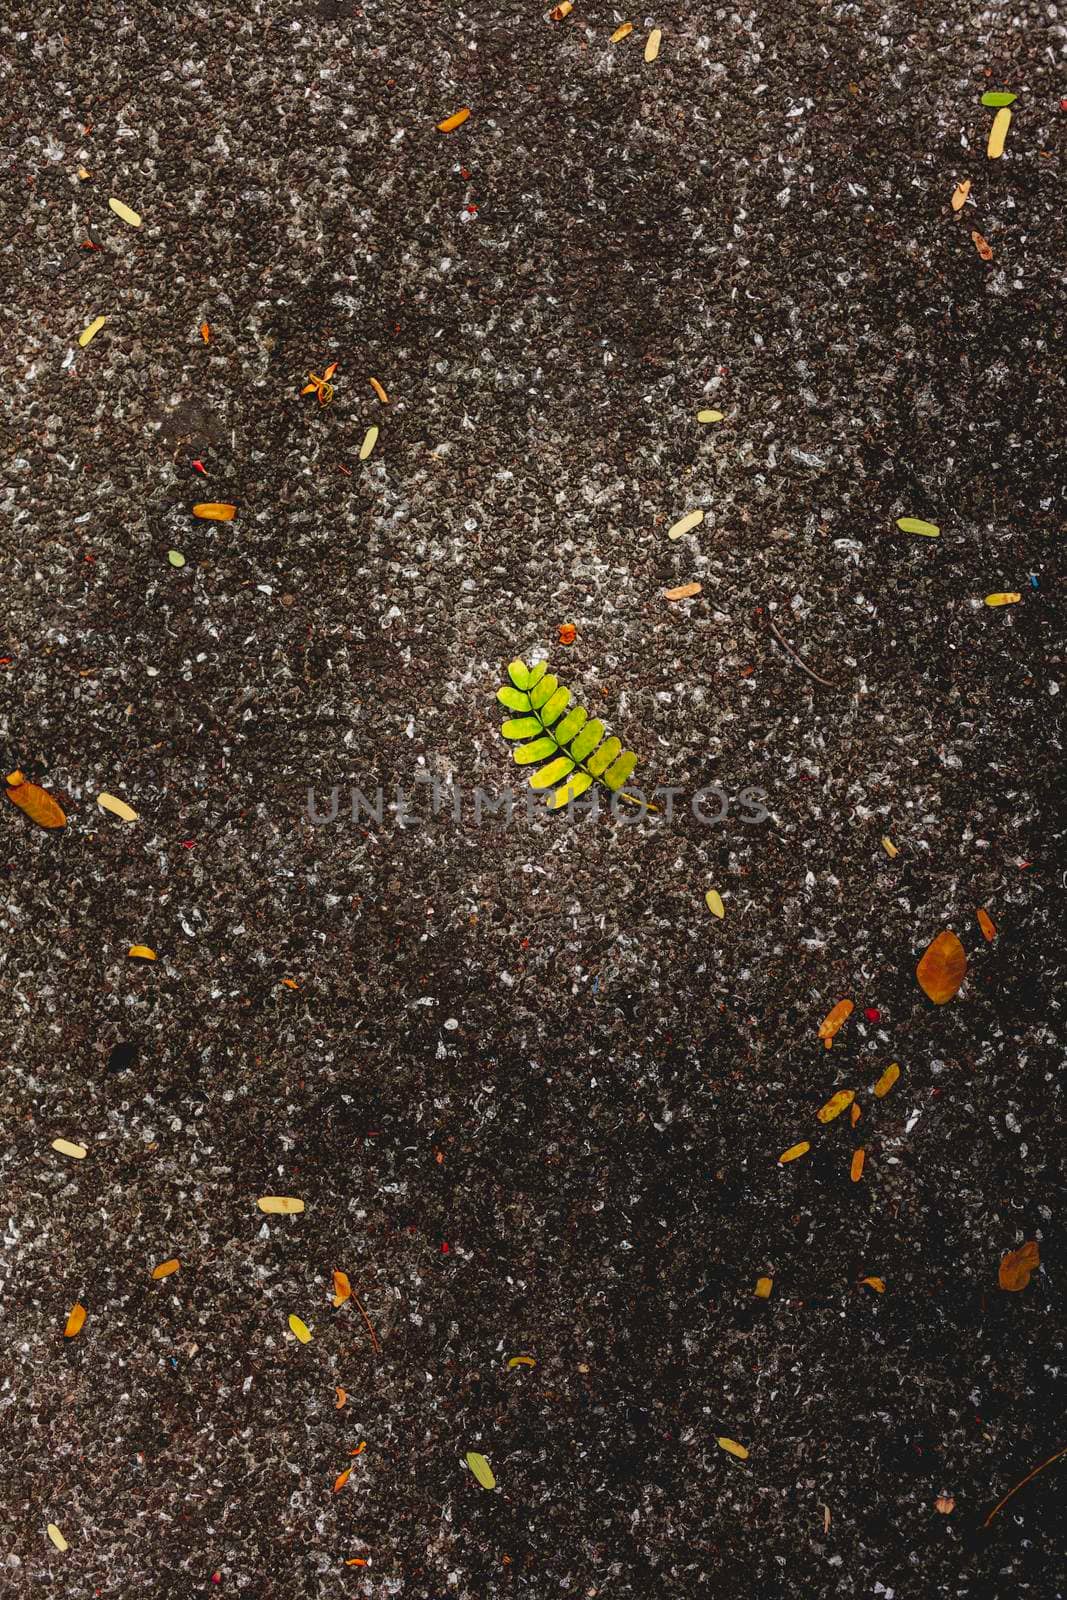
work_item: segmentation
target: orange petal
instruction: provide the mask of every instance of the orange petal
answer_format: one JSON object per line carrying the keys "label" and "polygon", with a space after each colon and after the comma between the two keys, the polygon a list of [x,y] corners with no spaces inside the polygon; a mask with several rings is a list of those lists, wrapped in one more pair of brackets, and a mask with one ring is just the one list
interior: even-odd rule
{"label": "orange petal", "polygon": [[64,1331],[64,1337],[73,1338],[81,1331],[86,1319],[86,1308],[77,1301],[68,1315]]}
{"label": "orange petal", "polygon": [[333,1303],[335,1307],[339,1306],[351,1297],[352,1291],[350,1281],[344,1272],[336,1270],[333,1273],[334,1294]]}
{"label": "orange petal", "polygon": [[164,1262],[154,1268],[151,1275],[153,1279],[158,1280],[168,1277],[179,1270],[180,1266],[180,1261],[175,1258]]}
{"label": "orange petal", "polygon": [[863,1148],[858,1148],[854,1153],[852,1158],[850,1175],[853,1182],[858,1182],[862,1175],[864,1166],[865,1154]]}
{"label": "orange petal", "polygon": [[141,944],[133,944],[128,949],[128,956],[138,959],[153,961],[157,960],[157,954],[152,948]]}
{"label": "orange petal", "polygon": [[337,1401],[336,1399],[335,1409],[341,1409],[347,1403],[347,1393],[342,1388],[338,1387],[336,1389]]}
{"label": "orange petal", "polygon": [[338,364],[337,362],[333,362],[326,367],[323,376],[323,380],[324,382],[329,380],[337,370]]}
{"label": "orange petal", "polygon": [[818,1037],[822,1040],[832,1040],[854,1009],[854,1003],[850,1000],[842,1000],[835,1005],[819,1026]]}
{"label": "orange petal", "polygon": [[806,1141],[802,1141],[788,1148],[778,1159],[779,1164],[784,1164],[792,1161],[806,1154],[810,1149],[810,1143]]}
{"label": "orange petal", "polygon": [[333,1492],[336,1493],[340,1491],[347,1482],[351,1474],[352,1469],[348,1468],[338,1475],[333,1485]]}
{"label": "orange petal", "polygon": [[855,1091],[849,1090],[842,1090],[835,1093],[817,1113],[817,1118],[820,1122],[825,1124],[830,1122],[853,1103],[855,1096]]}
{"label": "orange petal", "polygon": [[450,132],[462,125],[468,119],[471,114],[470,108],[464,107],[447,117],[437,125],[439,132]]}
{"label": "orange petal", "polygon": [[375,377],[370,377],[369,381],[377,396],[383,404],[389,404],[389,396],[383,387]]}
{"label": "orange petal", "polygon": [[862,1279],[860,1284],[870,1286],[877,1294],[884,1294],[886,1285],[884,1279],[874,1276],[870,1276]]}
{"label": "orange petal", "polygon": [[199,518],[208,520],[225,521],[233,520],[236,514],[236,506],[226,503],[199,503],[192,506],[193,514]]}
{"label": "orange petal", "polygon": [[1001,1288],[1007,1291],[1016,1292],[1026,1288],[1033,1272],[1040,1264],[1039,1248],[1036,1241],[1028,1241],[1018,1249],[1007,1254],[1001,1260],[998,1271],[998,1281]]}
{"label": "orange petal", "polygon": [[976,912],[976,917],[980,928],[986,940],[992,942],[996,936],[996,927],[989,915],[984,909],[980,908]]}
{"label": "orange petal", "polygon": [[200,326],[199,330],[203,340],[207,345],[211,340],[211,332],[209,324],[205,321]]}
{"label": "orange petal", "polygon": [[945,1004],[957,993],[966,976],[967,962],[962,943],[952,931],[946,929],[932,941],[917,965],[916,978],[921,988],[936,1005]]}

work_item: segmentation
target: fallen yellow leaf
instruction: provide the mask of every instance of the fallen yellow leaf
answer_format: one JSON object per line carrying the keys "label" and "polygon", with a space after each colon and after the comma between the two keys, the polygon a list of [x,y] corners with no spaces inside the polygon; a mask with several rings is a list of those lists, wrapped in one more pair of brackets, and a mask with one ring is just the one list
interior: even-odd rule
{"label": "fallen yellow leaf", "polygon": [[68,1316],[64,1331],[64,1337],[73,1338],[81,1331],[86,1319],[86,1309],[80,1302],[76,1302]]}
{"label": "fallen yellow leaf", "polygon": [[468,1452],[466,1456],[467,1464],[480,1485],[487,1489],[493,1489],[496,1485],[496,1480],[488,1461],[482,1454],[475,1452]]}
{"label": "fallen yellow leaf", "polygon": [[779,1164],[785,1164],[801,1157],[810,1151],[810,1143],[806,1141],[802,1141],[788,1148],[778,1159]]}
{"label": "fallen yellow leaf", "polygon": [[87,1156],[87,1147],[74,1143],[62,1138],[58,1138],[52,1141],[52,1148],[58,1152],[80,1161]]}
{"label": "fallen yellow leaf", "polygon": [[133,958],[142,959],[148,961],[155,961],[157,958],[157,954],[152,948],[142,944],[133,944],[128,949],[128,956]]}
{"label": "fallen yellow leaf", "polygon": [[1021,599],[1021,594],[1017,592],[998,592],[990,594],[985,597],[985,603],[987,607],[998,607],[1018,603]]}
{"label": "fallen yellow leaf", "polygon": [[662,30],[656,28],[651,31],[646,42],[644,53],[644,60],[649,63],[655,61],[658,55],[662,38]]}
{"label": "fallen yellow leaf", "polygon": [[894,1086],[900,1075],[899,1064],[891,1063],[886,1068],[874,1087],[873,1093],[876,1098],[884,1098]]}
{"label": "fallen yellow leaf", "polygon": [[918,983],[933,1003],[940,1005],[946,1003],[955,996],[963,982],[967,971],[966,955],[959,939],[951,930],[944,930],[930,943],[917,965],[916,976]]}
{"label": "fallen yellow leaf", "polygon": [[78,339],[79,346],[84,348],[88,345],[108,320],[106,316],[102,315],[97,317],[83,330]]}
{"label": "fallen yellow leaf", "polygon": [[53,1523],[49,1523],[46,1528],[47,1536],[56,1548],[60,1551],[66,1551],[69,1547],[68,1543],[57,1525]]}
{"label": "fallen yellow leaf", "polygon": [[138,815],[128,804],[106,792],[97,795],[97,802],[99,806],[126,821],[138,820]]}
{"label": "fallen yellow leaf", "polygon": [[820,1109],[817,1113],[817,1119],[822,1123],[827,1124],[833,1120],[852,1104],[855,1098],[855,1091],[849,1090],[842,1090],[835,1093]]}
{"label": "fallen yellow leaf", "polygon": [[116,198],[110,197],[108,203],[111,210],[122,220],[132,227],[138,228],[142,227],[142,218],[137,212]]}
{"label": "fallen yellow leaf", "polygon": [[462,125],[468,119],[471,114],[470,108],[463,107],[436,125],[440,132],[450,132]]}
{"label": "fallen yellow leaf", "polygon": [[715,917],[722,919],[725,915],[725,910],[723,902],[718,892],[713,889],[709,889],[705,895],[705,900],[708,908]]}
{"label": "fallen yellow leaf", "polygon": [[869,1276],[861,1279],[861,1285],[865,1285],[870,1286],[877,1294],[884,1294],[886,1286],[884,1279],[876,1276]]}
{"label": "fallen yellow leaf", "polygon": [[1028,1241],[1017,1249],[1006,1254],[1001,1260],[998,1271],[999,1286],[1004,1290],[1011,1292],[1017,1292],[1026,1288],[1030,1281],[1031,1275],[1040,1265],[1039,1247],[1036,1241]]}
{"label": "fallen yellow leaf", "polygon": [[773,1280],[769,1277],[765,1276],[761,1276],[757,1278],[755,1287],[753,1292],[756,1297],[766,1299],[770,1297],[773,1285]]}
{"label": "fallen yellow leaf", "polygon": [[289,1215],[302,1213],[306,1207],[302,1199],[290,1197],[272,1196],[263,1196],[257,1202],[259,1209],[266,1214],[276,1214]]}
{"label": "fallen yellow leaf", "polygon": [[288,1325],[295,1336],[300,1342],[305,1344],[311,1341],[312,1335],[311,1330],[302,1319],[294,1314],[290,1314],[288,1318]]}
{"label": "fallen yellow leaf", "polygon": [[375,425],[371,425],[366,431],[359,453],[358,460],[363,461],[368,459],[375,447],[379,434],[379,428]]}
{"label": "fallen yellow leaf", "polygon": [[720,1436],[717,1440],[718,1445],[724,1450],[740,1460],[748,1460],[749,1452],[746,1447],[727,1437]]}

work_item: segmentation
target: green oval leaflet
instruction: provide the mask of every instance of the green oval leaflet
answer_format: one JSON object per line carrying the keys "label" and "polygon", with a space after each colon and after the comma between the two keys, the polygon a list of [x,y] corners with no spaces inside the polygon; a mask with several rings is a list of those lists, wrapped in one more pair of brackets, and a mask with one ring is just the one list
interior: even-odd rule
{"label": "green oval leaflet", "polygon": [[981,105],[992,108],[1000,108],[1009,106],[1015,102],[1018,97],[1014,92],[1006,91],[990,91],[983,94],[981,98]]}
{"label": "green oval leaflet", "polygon": [[496,1485],[496,1479],[487,1460],[482,1454],[475,1452],[467,1452],[466,1459],[468,1466],[479,1483],[486,1489],[493,1489]]}
{"label": "green oval leaflet", "polygon": [[923,519],[911,517],[904,517],[897,519],[896,525],[902,532],[918,534],[927,537],[938,537],[940,533],[940,527]]}

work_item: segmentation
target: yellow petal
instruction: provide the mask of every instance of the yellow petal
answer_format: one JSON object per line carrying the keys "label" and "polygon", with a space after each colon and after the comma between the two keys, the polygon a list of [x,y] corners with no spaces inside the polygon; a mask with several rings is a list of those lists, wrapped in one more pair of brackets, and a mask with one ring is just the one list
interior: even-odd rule
{"label": "yellow petal", "polygon": [[773,1281],[770,1277],[762,1276],[757,1279],[754,1291],[754,1295],[759,1298],[768,1299],[772,1293]]}
{"label": "yellow petal", "polygon": [[729,1438],[721,1436],[717,1440],[718,1445],[724,1450],[740,1460],[748,1460],[749,1452],[744,1446]]}
{"label": "yellow petal", "polygon": [[123,801],[106,792],[97,795],[97,803],[104,809],[111,812],[126,821],[137,820],[138,814]]}
{"label": "yellow petal", "polygon": [[111,210],[122,220],[132,227],[138,228],[142,227],[142,219],[140,215],[115,197],[110,197],[108,203]]}
{"label": "yellow petal", "polygon": [[302,1199],[290,1197],[272,1196],[263,1196],[257,1202],[259,1209],[266,1214],[279,1214],[286,1215],[302,1213],[306,1207]]}
{"label": "yellow petal", "polygon": [[610,42],[614,43],[619,42],[633,32],[635,26],[631,23],[627,22],[618,27],[610,37]]}
{"label": "yellow petal", "polygon": [[675,601],[692,597],[702,592],[702,585],[698,582],[691,582],[677,587],[665,590],[664,595],[668,600]]}
{"label": "yellow petal", "polygon": [[52,1148],[58,1152],[74,1159],[81,1160],[87,1156],[87,1147],[74,1143],[62,1138],[58,1138],[52,1141]]}
{"label": "yellow petal", "polygon": [[723,902],[718,892],[714,889],[710,889],[706,892],[705,899],[708,908],[715,917],[722,919],[725,915],[725,910]]}
{"label": "yellow petal", "polygon": [[300,1342],[305,1344],[311,1341],[312,1335],[311,1331],[304,1321],[293,1313],[288,1316],[288,1325],[295,1336]]}
{"label": "yellow petal", "polygon": [[478,1482],[486,1489],[493,1489],[496,1485],[496,1480],[488,1461],[482,1454],[475,1452],[468,1452],[466,1456],[467,1463]]}
{"label": "yellow petal", "polygon": [[676,540],[700,525],[704,518],[704,512],[701,508],[690,512],[673,524],[668,530],[668,538]]}
{"label": "yellow petal", "polygon": [[57,1525],[53,1523],[49,1523],[46,1530],[48,1537],[55,1547],[60,1551],[66,1551],[69,1547],[68,1543]]}
{"label": "yellow petal", "polygon": [[521,1365],[533,1368],[537,1365],[535,1359],[527,1355],[519,1355],[510,1359],[508,1363],[508,1368],[513,1369]]}
{"label": "yellow petal", "polygon": [[86,347],[105,324],[108,318],[102,315],[95,318],[84,330],[79,337],[78,341],[79,347]]}
{"label": "yellow petal", "polygon": [[779,1164],[784,1164],[797,1159],[805,1155],[810,1149],[810,1143],[806,1141],[802,1141],[788,1148],[778,1159]]}
{"label": "yellow petal", "polygon": [[707,409],[697,412],[697,420],[702,423],[709,424],[718,423],[724,419],[724,413],[714,409]]}
{"label": "yellow petal", "polygon": [[389,404],[389,397],[386,391],[376,378],[372,377],[369,380],[371,385],[380,401],[384,404]]}
{"label": "yellow petal", "polygon": [[843,1090],[835,1093],[823,1106],[817,1113],[817,1118],[821,1123],[826,1124],[832,1121],[855,1100],[855,1091],[849,1090]]}
{"label": "yellow petal", "polygon": [[64,1330],[64,1337],[73,1338],[81,1331],[86,1319],[86,1308],[77,1301],[69,1313]]}
{"label": "yellow petal", "polygon": [[887,836],[883,836],[881,840],[881,844],[887,855],[892,859],[896,858],[899,852],[891,839]]}
{"label": "yellow petal", "polygon": [[379,428],[375,425],[371,425],[366,432],[359,453],[359,461],[365,461],[373,451],[379,435]]}
{"label": "yellow petal", "polygon": [[662,37],[662,30],[657,28],[651,31],[646,42],[644,56],[645,62],[654,62],[658,55]]}
{"label": "yellow petal", "polygon": [[987,156],[991,159],[998,159],[1003,153],[1006,139],[1012,118],[1012,111],[1006,107],[1002,107],[997,112],[990,130],[987,147]]}
{"label": "yellow petal", "polygon": [[134,944],[129,947],[128,952],[128,956],[135,958],[151,961],[157,960],[157,953],[151,948],[142,944]]}
{"label": "yellow petal", "polygon": [[884,1294],[886,1286],[884,1279],[874,1276],[870,1276],[862,1279],[861,1284],[869,1286],[878,1294]]}
{"label": "yellow petal", "polygon": [[226,521],[233,520],[236,514],[236,508],[232,503],[196,503],[192,509],[194,515],[199,518],[207,520]]}
{"label": "yellow petal", "polygon": [[898,1064],[892,1062],[885,1070],[875,1085],[873,1092],[876,1098],[884,1098],[894,1086],[900,1075],[900,1069]]}
{"label": "yellow petal", "polygon": [[180,1261],[175,1257],[156,1266],[152,1271],[151,1276],[153,1280],[161,1280],[177,1272],[180,1268]]}
{"label": "yellow petal", "polygon": [[1021,594],[1017,592],[999,592],[985,596],[985,604],[989,607],[997,607],[1017,603],[1021,600]]}

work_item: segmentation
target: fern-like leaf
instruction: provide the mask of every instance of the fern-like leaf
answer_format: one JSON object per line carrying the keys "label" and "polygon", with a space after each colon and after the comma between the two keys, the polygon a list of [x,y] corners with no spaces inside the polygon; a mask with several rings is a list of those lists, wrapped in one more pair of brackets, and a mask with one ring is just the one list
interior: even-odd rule
{"label": "fern-like leaf", "polygon": [[635,804],[640,804],[621,788],[637,766],[637,756],[623,749],[616,736],[605,737],[605,725],[580,707],[570,707],[571,694],[547,669],[547,663],[540,661],[529,667],[520,659],[508,664],[510,683],[498,689],[497,700],[517,715],[505,721],[501,731],[507,740],[518,741],[512,755],[518,765],[537,767],[528,780],[537,792],[552,791],[546,795],[546,808],[556,811],[586,792],[595,780]]}

